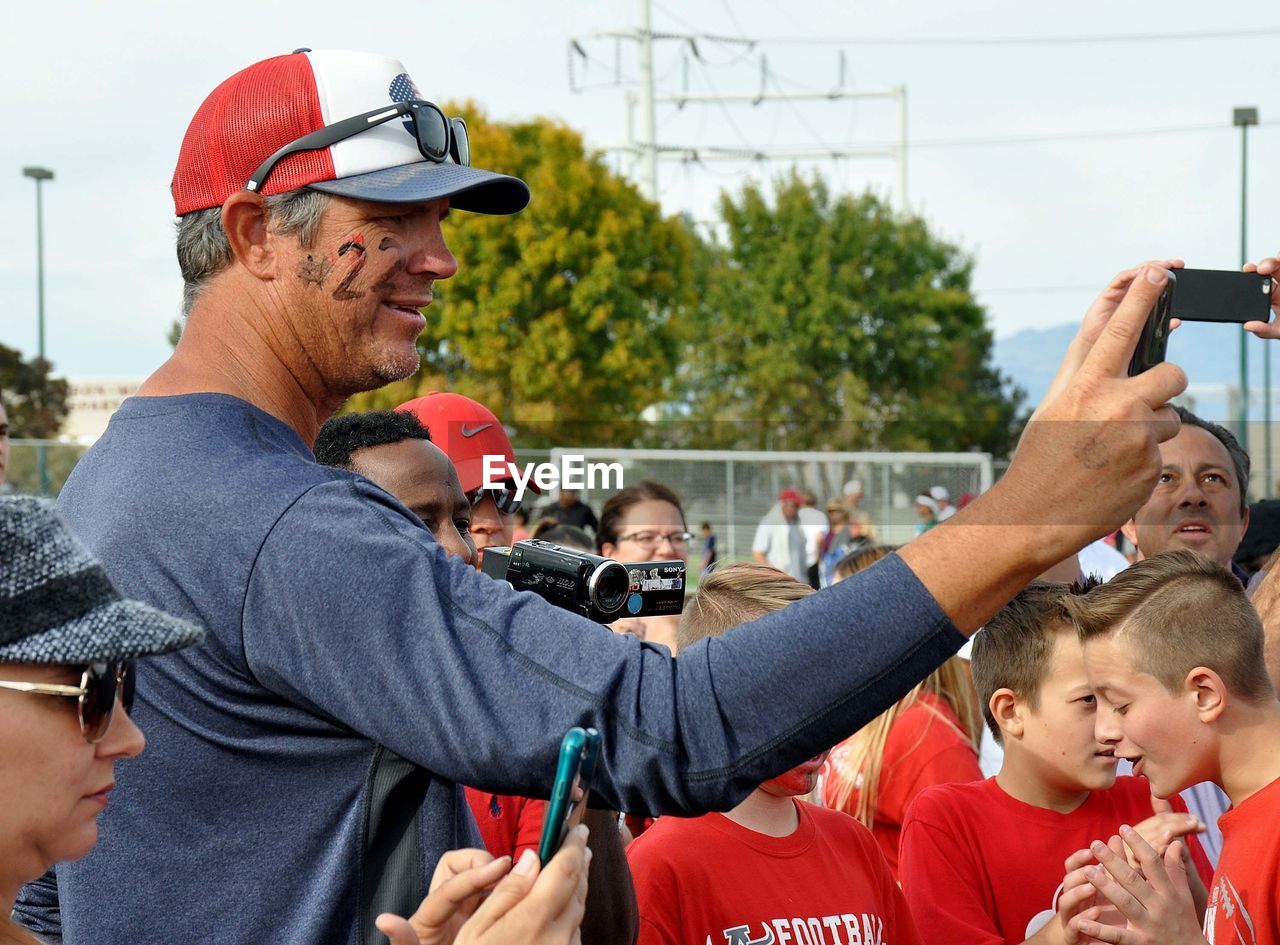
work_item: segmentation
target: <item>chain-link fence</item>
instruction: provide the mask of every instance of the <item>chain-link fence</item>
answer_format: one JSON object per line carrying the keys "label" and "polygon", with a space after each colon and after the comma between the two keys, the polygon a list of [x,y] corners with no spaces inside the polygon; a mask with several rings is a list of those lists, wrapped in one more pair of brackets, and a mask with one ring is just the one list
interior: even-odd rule
{"label": "chain-link fence", "polygon": [[[549,452],[517,451],[519,463],[551,461],[560,468],[566,456],[581,456],[589,463],[621,465],[624,486],[651,478],[671,488],[683,499],[689,528],[697,534],[701,522],[710,522],[719,537],[722,556],[732,559],[748,559],[756,526],[777,501],[780,491],[790,488],[813,494],[821,510],[829,499],[841,497],[846,481],[859,480],[865,493],[860,507],[870,515],[883,542],[904,543],[914,536],[917,522],[913,498],[938,484],[947,488],[954,501],[966,492],[978,494],[993,484],[993,460],[987,453],[771,452],[565,448]],[[598,510],[614,489],[583,490],[582,498]]]}
{"label": "chain-link fence", "polygon": [[[937,484],[947,488],[954,501],[967,492],[977,494],[990,487],[994,477],[992,457],[986,453],[770,452],[565,448],[554,450],[516,450],[518,463],[551,463],[562,469],[566,456],[582,456],[587,463],[619,464],[624,485],[651,478],[672,488],[683,500],[690,529],[696,533],[701,522],[710,522],[720,539],[721,555],[731,559],[748,559],[756,526],[786,488],[812,493],[821,509],[829,499],[840,497],[848,480],[859,479],[865,492],[861,506],[871,517],[883,542],[902,543],[913,537],[917,522],[913,499]],[[13,440],[7,479],[16,491],[56,496],[87,446],[54,441]],[[601,477],[597,475],[597,488],[583,490],[582,498],[598,510],[615,488],[600,488]]]}

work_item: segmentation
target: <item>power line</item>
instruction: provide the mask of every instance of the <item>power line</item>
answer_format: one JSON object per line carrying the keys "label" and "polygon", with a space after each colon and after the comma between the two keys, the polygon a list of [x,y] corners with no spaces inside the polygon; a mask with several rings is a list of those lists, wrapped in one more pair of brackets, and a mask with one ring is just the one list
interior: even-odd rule
{"label": "power line", "polygon": [[[912,139],[911,149],[932,148],[994,146],[1012,144],[1029,144],[1060,141],[1100,140],[1202,133],[1212,131],[1231,131],[1231,126],[1220,123],[1135,129],[1119,129],[1092,131],[1054,132],[1035,134],[945,139]],[[1259,126],[1277,126],[1280,122],[1260,122]]]}
{"label": "power line", "polygon": [[899,37],[775,37],[752,41],[764,45],[891,47],[1036,46],[1055,45],[1128,44],[1142,42],[1165,42],[1210,41],[1230,39],[1256,39],[1280,36],[1280,27],[1255,29],[1135,34],[1107,34],[1067,36],[945,37],[932,38],[915,36]]}

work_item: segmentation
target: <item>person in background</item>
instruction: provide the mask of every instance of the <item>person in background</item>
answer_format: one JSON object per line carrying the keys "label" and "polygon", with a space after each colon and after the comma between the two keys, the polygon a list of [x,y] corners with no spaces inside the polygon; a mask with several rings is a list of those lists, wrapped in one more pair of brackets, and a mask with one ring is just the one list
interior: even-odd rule
{"label": "person in background", "polygon": [[[908,808],[922,790],[934,784],[982,780],[977,751],[983,723],[965,661],[953,656],[878,718],[832,750],[823,782],[823,803],[830,808],[845,811],[871,830],[894,876],[898,878],[898,852],[901,829]],[[876,546],[856,555],[841,570],[839,580],[848,577],[893,552],[893,547]]]}
{"label": "person in background", "polygon": [[479,558],[471,534],[471,506],[460,485],[457,473],[449,459],[430,439],[430,435],[414,414],[398,411],[374,412],[338,415],[327,420],[317,436],[314,451],[317,461],[323,465],[349,470],[365,477],[397,499],[420,519],[447,553],[475,566]]}
{"label": "person in background", "polygon": [[145,738],[132,719],[135,659],[171,652],[204,636],[200,627],[135,601],[122,599],[101,566],[73,538],[47,502],[28,497],[0,497],[0,942],[35,943],[8,923],[19,889],[58,862],[82,858],[98,840],[98,820],[115,786],[116,764],[136,757],[145,748]]}
{"label": "person in background", "polygon": [[820,586],[825,587],[834,582],[834,566],[849,553],[870,543],[867,533],[869,517],[859,511],[852,513],[838,500],[832,499],[827,506],[829,529],[821,535],[818,546]]}
{"label": "person in background", "polygon": [[819,548],[822,537],[830,527],[827,516],[822,510],[818,509],[816,496],[810,491],[801,492],[802,500],[798,513],[801,527],[805,534],[807,567],[805,579],[815,590],[821,588],[820,577]]}
{"label": "person in background", "polygon": [[937,506],[936,518],[939,523],[945,521],[955,515],[957,510],[950,500],[949,490],[944,485],[935,485],[929,490],[929,494]]}
{"label": "person in background", "polygon": [[522,505],[513,513],[514,523],[512,531],[512,541],[515,542],[526,540],[532,537],[532,533],[529,524],[529,514],[527,509]]}
{"label": "person in background", "polygon": [[710,522],[703,522],[700,529],[703,537],[704,547],[700,573],[704,576],[710,573],[717,561],[718,557],[717,537]]}
{"label": "person in background", "polygon": [[914,529],[917,536],[923,534],[938,524],[938,508],[936,502],[929,494],[919,494],[915,500],[915,509],[919,522]]}
{"label": "person in background", "polygon": [[575,526],[556,524],[553,520],[545,519],[546,527],[532,536],[537,538],[563,547],[586,552],[595,553],[595,543],[591,536],[582,529]]}
{"label": "person in background", "polygon": [[756,530],[752,546],[753,560],[759,564],[767,564],[803,582],[807,582],[809,544],[799,514],[803,499],[800,493],[793,489],[786,489],[780,493],[777,504],[766,513]]}
{"label": "person in background", "polygon": [[843,501],[845,506],[851,513],[860,509],[864,494],[862,482],[858,479],[850,479],[844,484],[843,491]]}
{"label": "person in background", "polygon": [[[617,492],[607,500],[602,508],[596,539],[598,553],[625,564],[658,560],[679,560],[687,565],[689,544],[694,536],[688,532],[681,502],[675,492],[660,483],[644,480]],[[676,632],[681,618],[675,615],[625,619],[612,624],[615,630],[634,634],[647,642],[660,644],[676,652]]]}
{"label": "person in background", "polygon": [[[641,919],[640,945],[700,945],[705,942],[747,945],[763,943],[876,942],[891,945],[916,945],[919,940],[906,902],[869,831],[851,818],[799,800],[814,787],[825,753],[763,784],[732,810],[690,818],[662,817],[626,849],[634,878]],[[768,566],[732,562],[706,577],[687,607],[680,626],[679,645],[687,648],[701,639],[731,633],[739,625],[813,595],[814,589]]]}
{"label": "person in background", "polygon": [[1117,550],[1113,542],[1104,538],[1096,541],[1085,547],[1077,554],[1080,576],[1085,577],[1095,577],[1105,582],[1109,580],[1129,565],[1128,559]]}
{"label": "person in background", "polygon": [[[318,462],[356,472],[388,492],[422,520],[447,553],[473,565],[476,556],[469,530],[470,503],[462,489],[455,469],[414,415],[400,410],[338,415],[328,420],[318,434],[314,451]],[[633,894],[617,828],[617,813],[592,809],[583,816],[592,831],[591,848],[600,854],[594,870],[594,895],[588,898],[582,941],[602,945],[634,941],[636,921]],[[463,791],[488,854],[517,864],[528,855],[536,856],[546,811],[545,800],[499,793],[467,786]],[[547,537],[558,544],[574,546],[575,534]],[[558,526],[576,533],[586,542],[576,547],[591,551],[590,537],[570,526]]]}
{"label": "person in background", "polygon": [[570,525],[587,530],[594,534],[599,531],[599,523],[595,514],[591,507],[581,500],[579,494],[576,490],[561,488],[556,503],[547,508],[544,514],[554,519],[557,523]]}
{"label": "person in background", "polygon": [[[395,410],[413,415],[430,434],[431,441],[443,451],[455,468],[460,485],[471,507],[470,533],[477,552],[473,565],[479,570],[484,548],[509,546],[514,542],[515,514],[521,507],[523,501],[516,499],[517,486],[508,466],[506,476],[496,477],[496,488],[485,489],[485,457],[490,456],[504,464],[515,462],[514,452],[503,425],[489,409],[473,399],[451,392],[432,392],[399,405]],[[536,493],[541,492],[531,481],[527,488]]]}

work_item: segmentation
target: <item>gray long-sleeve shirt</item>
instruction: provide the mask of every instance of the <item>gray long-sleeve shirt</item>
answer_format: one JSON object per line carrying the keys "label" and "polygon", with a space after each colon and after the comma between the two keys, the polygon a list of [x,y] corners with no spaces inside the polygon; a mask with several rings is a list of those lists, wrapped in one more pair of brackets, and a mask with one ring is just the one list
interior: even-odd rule
{"label": "gray long-sleeve shirt", "polygon": [[[952,653],[964,640],[910,570],[894,556],[861,575],[721,638],[706,640],[672,660],[664,649],[618,635],[489,579],[444,554],[418,520],[385,492],[355,474],[317,466],[303,441],[278,419],[226,394],[126,400],[102,438],[75,469],[58,507],[124,593],[207,625],[211,636],[197,647],[142,663],[135,716],[150,742],[144,755],[121,766],[96,849],[81,862],[58,866],[56,894],[29,886],[15,912],[20,921],[47,934],[60,930],[70,945],[143,945],[188,936],[243,945],[371,942],[374,911],[423,894],[434,862],[445,849],[476,842],[458,782],[501,793],[547,795],[560,738],[570,725],[594,725],[604,736],[595,789],[609,807],[649,813],[692,813],[729,808],[764,780],[818,753],[867,722]],[[408,828],[399,820],[407,797],[417,814]]]}

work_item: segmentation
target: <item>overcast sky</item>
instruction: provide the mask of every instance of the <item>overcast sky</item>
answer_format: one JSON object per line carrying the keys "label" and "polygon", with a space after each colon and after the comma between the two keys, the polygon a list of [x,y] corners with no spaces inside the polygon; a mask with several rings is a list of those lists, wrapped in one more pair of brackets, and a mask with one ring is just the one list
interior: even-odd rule
{"label": "overcast sky", "polygon": [[[1049,4],[792,0],[654,0],[654,30],[766,38],[756,50],[704,40],[688,67],[689,91],[754,92],[760,87],[760,53],[767,55],[770,88],[827,90],[837,84],[839,51],[846,53],[846,85],[868,91],[906,84],[909,98],[909,198],[913,209],[976,257],[975,286],[998,334],[1074,320],[1114,271],[1142,258],[1177,254],[1204,268],[1236,267],[1239,253],[1240,135],[1230,124],[1233,105],[1257,105],[1264,124],[1250,132],[1250,258],[1280,250],[1280,66],[1280,8],[1229,3],[1155,2]],[[169,182],[184,128],[204,96],[223,78],[254,61],[299,47],[373,49],[401,58],[428,99],[474,98],[497,119],[550,115],[581,129],[592,146],[605,148],[625,140],[624,91],[612,87],[617,46],[611,39],[583,42],[591,59],[577,77],[597,88],[576,95],[569,86],[569,38],[638,24],[640,0],[437,3],[424,0],[178,3],[55,1],[7,5],[0,49],[0,342],[33,354],[36,347],[35,184],[20,175],[24,165],[50,166],[58,178],[45,186],[48,355],[69,376],[146,375],[167,355],[166,328],[177,314],[181,283],[173,256]],[[896,135],[897,112],[889,101],[864,100],[796,105],[658,107],[659,142],[670,145],[854,148],[886,143]],[[707,220],[720,187],[736,188],[749,175],[771,177],[786,165],[661,165],[662,206]],[[889,159],[812,162],[839,190],[871,188],[896,199],[896,168]],[[657,45],[659,93],[675,94],[684,86],[684,46],[670,41]],[[1003,43],[992,39],[1127,36],[1124,42]],[[636,77],[635,50],[622,44],[622,79]],[[1093,137],[1022,141],[1008,138],[1097,134]]]}

